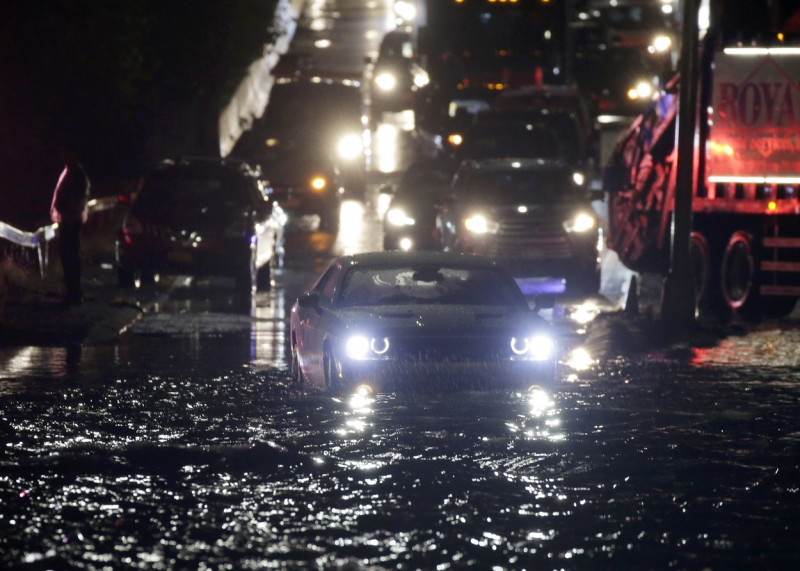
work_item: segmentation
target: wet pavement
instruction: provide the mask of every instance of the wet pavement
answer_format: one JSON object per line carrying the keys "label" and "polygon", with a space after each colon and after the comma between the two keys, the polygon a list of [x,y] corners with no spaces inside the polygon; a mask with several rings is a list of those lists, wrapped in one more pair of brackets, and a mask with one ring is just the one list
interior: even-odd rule
{"label": "wet pavement", "polygon": [[[304,288],[326,260],[300,248],[275,275],[275,288],[241,305],[222,282],[183,288],[173,283],[168,296],[150,295],[150,307],[115,341],[17,348],[0,375],[0,559],[5,567],[24,569],[479,569],[726,569],[735,568],[794,569],[800,562],[795,539],[800,530],[797,350],[800,331],[796,318],[728,330],[724,337],[704,328],[682,336],[659,327],[649,281],[645,285],[638,316],[618,309],[597,313],[596,299],[582,305],[595,318],[573,328],[560,367],[560,382],[554,393],[458,390],[459,378],[447,393],[400,393],[365,399],[336,399],[291,384],[284,340],[290,294]],[[334,252],[354,245],[306,235],[306,246],[319,242]],[[113,305],[96,288],[95,304]]]}

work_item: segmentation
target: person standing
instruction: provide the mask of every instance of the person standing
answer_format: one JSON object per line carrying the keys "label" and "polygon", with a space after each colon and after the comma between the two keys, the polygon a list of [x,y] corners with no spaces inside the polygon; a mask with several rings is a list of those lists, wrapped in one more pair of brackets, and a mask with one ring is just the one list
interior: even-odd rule
{"label": "person standing", "polygon": [[67,304],[75,306],[82,303],[80,245],[80,234],[82,226],[88,218],[88,211],[87,207],[90,194],[90,181],[80,161],[80,157],[74,149],[65,148],[63,154],[65,165],[54,191],[51,207],[51,220],[58,225],[59,237],[59,252],[62,265]]}

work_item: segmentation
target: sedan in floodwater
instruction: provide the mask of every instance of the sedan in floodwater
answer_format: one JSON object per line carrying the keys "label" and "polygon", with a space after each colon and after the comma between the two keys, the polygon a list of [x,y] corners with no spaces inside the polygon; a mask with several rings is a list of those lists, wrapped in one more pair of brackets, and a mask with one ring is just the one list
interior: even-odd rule
{"label": "sedan in floodwater", "polygon": [[487,257],[456,253],[395,251],[367,253],[341,257],[332,262],[310,290],[298,296],[290,316],[290,337],[293,380],[335,394],[366,393],[433,389],[532,388],[540,385],[551,386],[555,379],[556,345],[549,323],[535,312],[509,273]]}

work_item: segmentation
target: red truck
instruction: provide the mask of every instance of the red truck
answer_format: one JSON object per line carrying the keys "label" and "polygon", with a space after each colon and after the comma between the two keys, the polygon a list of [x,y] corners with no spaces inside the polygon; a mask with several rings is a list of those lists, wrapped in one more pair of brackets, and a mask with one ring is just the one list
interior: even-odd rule
{"label": "red truck", "polygon": [[[800,294],[800,93],[800,47],[739,47],[713,50],[701,58],[695,139],[694,175],[689,259],[697,310],[736,312],[743,317],[782,316],[792,311]],[[606,241],[626,267],[637,272],[666,272],[669,268],[677,157],[675,134],[680,79],[676,77],[665,87],[665,92],[642,113],[619,141],[604,173],[603,184],[608,196],[609,217]]]}

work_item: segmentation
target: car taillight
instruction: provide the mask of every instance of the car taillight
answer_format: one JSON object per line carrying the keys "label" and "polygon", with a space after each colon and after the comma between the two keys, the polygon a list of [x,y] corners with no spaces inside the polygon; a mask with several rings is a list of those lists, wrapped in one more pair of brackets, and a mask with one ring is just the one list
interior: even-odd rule
{"label": "car taillight", "polygon": [[137,217],[134,214],[130,213],[125,217],[123,224],[122,229],[123,234],[128,235],[139,234],[143,233],[144,229],[143,226]]}

